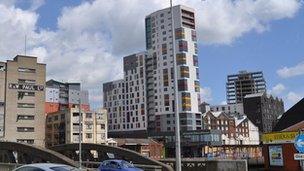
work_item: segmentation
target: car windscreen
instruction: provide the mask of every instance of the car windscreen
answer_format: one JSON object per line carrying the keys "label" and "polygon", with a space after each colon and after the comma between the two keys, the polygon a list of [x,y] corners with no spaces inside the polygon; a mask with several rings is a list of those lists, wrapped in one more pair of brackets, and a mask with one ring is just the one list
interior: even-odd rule
{"label": "car windscreen", "polygon": [[130,162],[122,161],[121,164],[123,167],[124,168],[134,168],[134,165],[129,163]]}

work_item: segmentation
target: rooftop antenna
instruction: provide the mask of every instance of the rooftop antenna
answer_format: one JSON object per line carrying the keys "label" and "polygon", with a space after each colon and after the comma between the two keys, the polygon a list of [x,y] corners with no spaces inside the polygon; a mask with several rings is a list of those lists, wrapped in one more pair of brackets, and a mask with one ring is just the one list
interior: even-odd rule
{"label": "rooftop antenna", "polygon": [[25,42],[24,46],[25,56],[26,56],[27,42],[27,35],[25,35],[25,40],[24,44]]}

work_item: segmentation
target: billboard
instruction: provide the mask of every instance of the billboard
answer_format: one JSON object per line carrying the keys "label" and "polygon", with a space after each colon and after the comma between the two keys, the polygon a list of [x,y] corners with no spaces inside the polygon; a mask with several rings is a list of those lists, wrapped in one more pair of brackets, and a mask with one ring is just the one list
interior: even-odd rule
{"label": "billboard", "polygon": [[270,166],[283,166],[283,159],[282,146],[280,145],[272,145],[268,147],[269,149],[269,162]]}

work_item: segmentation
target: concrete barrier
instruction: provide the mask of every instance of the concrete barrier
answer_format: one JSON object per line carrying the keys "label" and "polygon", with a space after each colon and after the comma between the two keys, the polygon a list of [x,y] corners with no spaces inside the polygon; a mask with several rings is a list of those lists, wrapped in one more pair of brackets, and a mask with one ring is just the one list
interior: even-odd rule
{"label": "concrete barrier", "polygon": [[16,168],[22,165],[19,164],[13,163],[0,163],[0,171],[11,171]]}
{"label": "concrete barrier", "polygon": [[[247,161],[245,160],[236,160],[216,159],[211,160],[201,159],[182,159],[182,170],[185,171],[248,171]],[[172,166],[170,167],[175,168],[175,159],[165,159],[160,161],[166,164]]]}

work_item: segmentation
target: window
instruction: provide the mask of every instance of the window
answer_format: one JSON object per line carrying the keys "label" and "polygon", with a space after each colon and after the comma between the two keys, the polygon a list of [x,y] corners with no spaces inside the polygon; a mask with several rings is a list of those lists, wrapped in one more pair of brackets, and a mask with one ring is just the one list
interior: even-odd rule
{"label": "window", "polygon": [[170,106],[169,95],[170,94],[165,94],[164,97],[164,105],[166,106]]}
{"label": "window", "polygon": [[197,55],[193,55],[193,64],[194,66],[198,66],[198,56]]}
{"label": "window", "polygon": [[164,86],[169,86],[169,80],[168,73],[168,69],[163,69],[163,82]]}
{"label": "window", "polygon": [[175,39],[184,39],[185,37],[185,33],[184,28],[178,28],[176,29],[175,30]]}
{"label": "window", "polygon": [[92,134],[90,133],[86,133],[86,138],[91,139],[92,138]]}
{"label": "window", "polygon": [[179,47],[179,51],[182,52],[183,51],[188,52],[188,46],[187,41],[183,40],[180,40],[178,43]]}
{"label": "window", "polygon": [[180,53],[176,54],[176,61],[177,65],[187,64],[186,63],[186,54],[184,53]]}
{"label": "window", "polygon": [[194,81],[195,88],[195,92],[200,92],[200,85],[199,81]]}
{"label": "window", "polygon": [[192,30],[191,33],[192,41],[197,41],[196,31],[194,30]]}
{"label": "window", "polygon": [[190,93],[182,92],[182,107],[183,111],[190,111],[191,109],[191,94]]}
{"label": "window", "polygon": [[184,77],[189,78],[189,67],[187,66],[181,66],[180,69],[180,77]]}
{"label": "window", "polygon": [[200,69],[196,68],[196,79],[200,80],[199,79],[199,70]]}
{"label": "window", "polygon": [[33,103],[18,103],[17,106],[19,108],[35,108],[35,104]]}
{"label": "window", "polygon": [[92,124],[86,124],[86,129],[91,130],[93,128]]}
{"label": "window", "polygon": [[92,113],[86,113],[86,118],[92,118]]}
{"label": "window", "polygon": [[17,139],[17,142],[22,143],[34,144],[34,140],[32,139]]}
{"label": "window", "polygon": [[17,115],[17,121],[22,120],[34,120],[34,116],[32,115]]}
{"label": "window", "polygon": [[199,53],[198,52],[197,43],[194,43],[194,46],[195,54]]}
{"label": "window", "polygon": [[188,90],[187,81],[186,79],[181,79],[183,80],[178,80],[178,91],[187,91]]}
{"label": "window", "polygon": [[37,82],[35,80],[27,79],[18,79],[18,83],[21,84],[34,84]]}
{"label": "window", "polygon": [[17,132],[34,132],[34,127],[17,127]]}
{"label": "window", "polygon": [[162,55],[166,55],[167,53],[167,44],[165,43],[163,44],[162,45]]}
{"label": "window", "polygon": [[36,71],[35,69],[27,68],[19,67],[18,70],[18,72],[33,73],[37,72]]}
{"label": "window", "polygon": [[18,100],[20,100],[24,98],[24,96],[28,96],[33,97],[35,96],[35,92],[28,92],[18,91]]}

